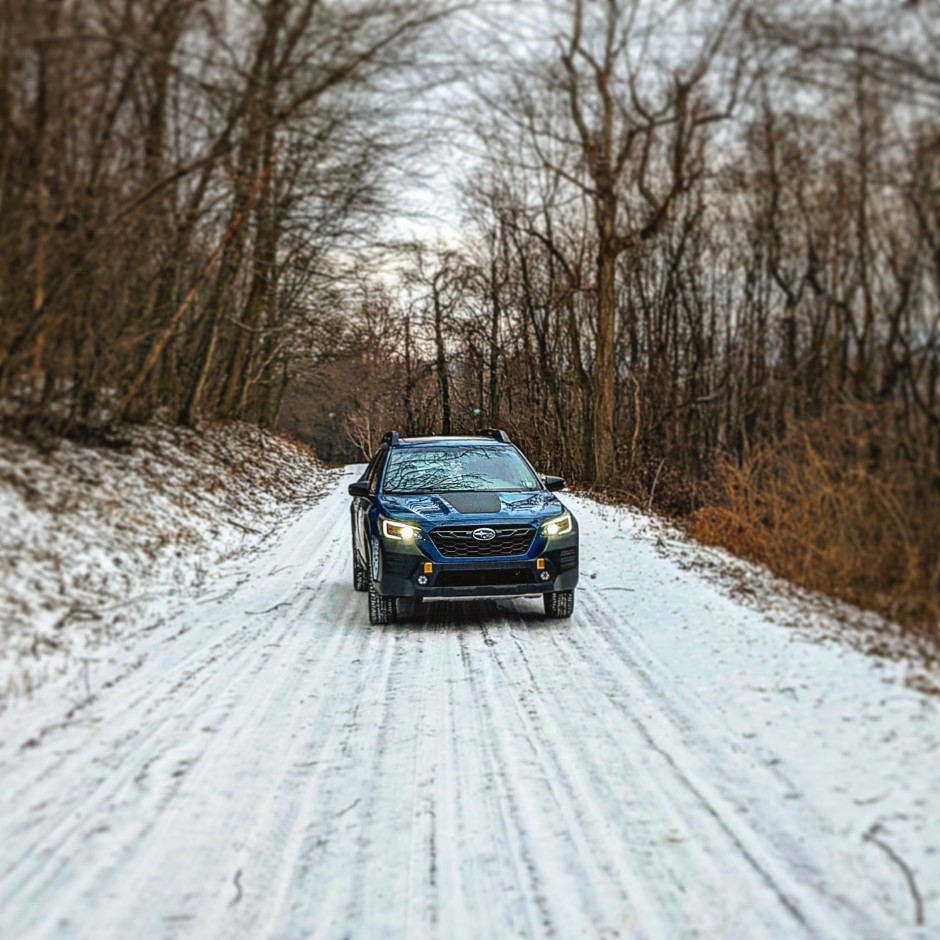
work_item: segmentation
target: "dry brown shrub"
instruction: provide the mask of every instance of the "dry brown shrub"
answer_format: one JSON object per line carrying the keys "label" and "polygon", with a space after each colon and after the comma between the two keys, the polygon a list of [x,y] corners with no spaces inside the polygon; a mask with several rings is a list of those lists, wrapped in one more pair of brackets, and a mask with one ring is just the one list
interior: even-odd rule
{"label": "dry brown shrub", "polygon": [[719,469],[715,491],[716,501],[693,514],[691,528],[694,537],[767,565],[772,571],[799,584],[877,611],[940,640],[940,475],[929,454],[913,457],[884,431],[885,424],[874,412],[858,410],[840,413],[827,421],[793,426],[783,440],[755,449],[739,466],[727,462]]}

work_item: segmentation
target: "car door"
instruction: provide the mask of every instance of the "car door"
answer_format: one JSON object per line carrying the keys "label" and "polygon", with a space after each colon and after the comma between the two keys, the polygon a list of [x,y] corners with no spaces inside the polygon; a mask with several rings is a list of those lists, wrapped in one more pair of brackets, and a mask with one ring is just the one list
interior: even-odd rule
{"label": "car door", "polygon": [[368,516],[372,503],[372,499],[376,494],[387,448],[381,447],[373,457],[361,479],[369,482],[370,497],[356,497],[353,501],[353,537],[361,560],[364,565],[368,566],[370,557],[369,546],[369,525]]}

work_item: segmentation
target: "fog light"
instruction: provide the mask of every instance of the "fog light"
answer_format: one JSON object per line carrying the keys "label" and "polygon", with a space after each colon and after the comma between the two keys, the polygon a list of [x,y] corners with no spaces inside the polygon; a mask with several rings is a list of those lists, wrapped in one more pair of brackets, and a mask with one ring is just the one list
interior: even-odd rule
{"label": "fog light", "polygon": [[423,574],[418,576],[417,581],[418,584],[423,586],[427,585],[429,580],[426,575]]}
{"label": "fog light", "polygon": [[546,581],[550,580],[551,576],[550,572],[543,570],[540,575],[542,581]]}

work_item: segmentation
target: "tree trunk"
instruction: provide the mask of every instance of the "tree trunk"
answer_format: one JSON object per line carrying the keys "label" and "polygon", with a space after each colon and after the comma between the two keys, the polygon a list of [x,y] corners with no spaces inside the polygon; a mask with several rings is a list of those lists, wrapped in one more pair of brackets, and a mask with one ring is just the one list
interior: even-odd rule
{"label": "tree trunk", "polygon": [[452,419],[451,415],[450,386],[443,329],[443,307],[440,296],[440,290],[436,282],[433,287],[434,327],[436,355],[435,366],[441,398],[442,426],[441,434],[446,435],[451,434]]}
{"label": "tree trunk", "polygon": [[[615,280],[617,252],[614,222],[616,206],[612,193],[597,203],[596,210],[599,215],[597,222],[599,241],[597,261],[597,317],[595,346],[593,427],[592,439],[593,449],[593,468],[592,483],[607,483],[613,468],[614,391],[615,383],[614,349],[616,306]],[[590,459],[586,466],[592,466]]]}

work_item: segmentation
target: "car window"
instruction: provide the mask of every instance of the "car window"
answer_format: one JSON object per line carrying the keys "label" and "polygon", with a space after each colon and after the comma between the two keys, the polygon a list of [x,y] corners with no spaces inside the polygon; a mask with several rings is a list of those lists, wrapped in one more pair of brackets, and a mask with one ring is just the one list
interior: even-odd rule
{"label": "car window", "polygon": [[541,489],[541,484],[516,450],[510,447],[466,447],[446,446],[442,447],[392,448],[384,483],[384,493],[397,495],[436,492],[487,492],[529,491]]}

